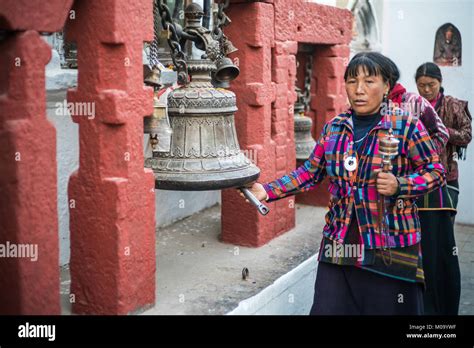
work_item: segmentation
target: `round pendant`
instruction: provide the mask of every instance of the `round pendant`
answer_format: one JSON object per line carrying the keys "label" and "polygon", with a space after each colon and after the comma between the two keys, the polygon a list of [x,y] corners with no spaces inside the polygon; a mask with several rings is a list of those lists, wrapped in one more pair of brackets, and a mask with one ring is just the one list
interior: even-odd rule
{"label": "round pendant", "polygon": [[346,158],[345,157],[344,164],[344,168],[350,172],[354,171],[357,167],[357,160],[355,156],[350,156]]}

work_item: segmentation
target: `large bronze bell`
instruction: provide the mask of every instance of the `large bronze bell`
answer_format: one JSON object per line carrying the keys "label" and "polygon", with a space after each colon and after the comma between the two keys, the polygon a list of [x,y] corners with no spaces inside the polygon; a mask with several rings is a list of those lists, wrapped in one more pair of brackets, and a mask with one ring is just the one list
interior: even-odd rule
{"label": "large bronze bell", "polygon": [[295,136],[296,158],[298,160],[307,160],[314,148],[316,143],[312,136],[311,132],[312,122],[311,118],[304,115],[305,109],[304,105],[302,101],[300,96],[294,106],[294,128]]}
{"label": "large bronze bell", "polygon": [[171,149],[169,153],[159,152],[154,152],[153,157],[145,159],[145,166],[154,169],[156,189],[181,190],[214,190],[242,186],[257,180],[260,171],[240,150],[234,122],[234,114],[237,109],[235,94],[228,90],[214,88],[211,83],[211,74],[216,68],[213,62],[207,59],[188,61],[188,72],[191,77],[191,82],[187,85],[173,91],[168,95],[168,113],[173,131],[171,138]]}

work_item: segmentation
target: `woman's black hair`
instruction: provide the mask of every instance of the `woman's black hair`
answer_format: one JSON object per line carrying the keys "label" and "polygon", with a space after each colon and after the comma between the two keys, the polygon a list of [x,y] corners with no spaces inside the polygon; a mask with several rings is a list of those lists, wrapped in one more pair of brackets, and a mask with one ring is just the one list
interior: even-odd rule
{"label": "woman's black hair", "polygon": [[437,79],[440,82],[442,82],[442,76],[440,68],[435,64],[430,62],[427,62],[421,65],[420,65],[416,71],[415,77],[415,81],[417,81],[420,77],[425,76]]}
{"label": "woman's black hair", "polygon": [[400,76],[399,70],[395,63],[389,58],[377,52],[362,52],[357,54],[352,58],[347,67],[344,76],[345,82],[350,77],[356,77],[358,74],[359,67],[363,67],[369,76],[379,75],[383,78],[384,82],[388,82],[390,86],[390,91],[395,86]]}
{"label": "woman's black hair", "polygon": [[397,66],[390,58],[386,57],[387,63],[390,67],[391,72],[391,76],[389,82],[390,86],[390,90],[394,89],[393,88],[397,83],[400,77],[400,72]]}

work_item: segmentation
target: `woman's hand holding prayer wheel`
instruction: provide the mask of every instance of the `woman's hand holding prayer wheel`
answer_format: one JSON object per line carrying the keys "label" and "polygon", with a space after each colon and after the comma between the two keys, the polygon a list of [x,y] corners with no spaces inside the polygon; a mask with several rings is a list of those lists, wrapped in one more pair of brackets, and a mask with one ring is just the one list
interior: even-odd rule
{"label": "woman's hand holding prayer wheel", "polygon": [[391,173],[382,172],[381,170],[375,170],[377,176],[376,181],[377,191],[381,194],[385,196],[391,196],[396,194],[399,188],[399,184],[397,178]]}

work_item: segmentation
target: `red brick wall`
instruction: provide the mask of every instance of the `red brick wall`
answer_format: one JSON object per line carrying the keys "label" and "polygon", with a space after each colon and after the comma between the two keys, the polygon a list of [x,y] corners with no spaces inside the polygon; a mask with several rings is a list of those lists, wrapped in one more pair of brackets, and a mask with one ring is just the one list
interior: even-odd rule
{"label": "red brick wall", "polygon": [[153,306],[155,301],[155,205],[154,176],[151,170],[144,168],[143,143],[143,118],[153,112],[152,88],[143,87],[142,42],[153,40],[152,1],[146,0],[133,1],[121,0],[83,0],[75,3],[76,19],[68,21],[66,30],[71,40],[77,42],[78,58],[78,88],[68,91],[68,102],[94,102],[96,113],[94,120],[79,116],[73,116],[73,121],[79,124],[80,146],[79,169],[71,175],[68,190],[69,199],[75,199],[75,207],[70,207],[71,257],[70,265],[71,277],[71,292],[74,296],[73,312],[84,314],[125,314]]}
{"label": "red brick wall", "polygon": [[0,30],[9,30],[8,36],[0,42],[0,244],[13,246],[26,245],[37,250],[36,260],[26,257],[1,257],[0,262],[0,314],[26,314],[31,315],[60,314],[59,275],[59,251],[57,211],[56,131],[46,117],[45,67],[51,57],[50,47],[40,37],[39,32],[52,32],[61,30],[73,0],[29,1],[1,0],[0,5]]}
{"label": "red brick wall", "polygon": [[[276,0],[255,2],[233,1],[227,12],[232,21],[226,32],[239,51],[232,55],[237,60],[241,71],[239,78],[233,82],[232,88],[237,95],[239,110],[236,114],[236,124],[241,148],[257,150],[257,164],[261,170],[260,182],[270,181],[291,171],[296,167],[294,139],[293,107],[296,97],[294,90],[296,75],[296,58],[299,43],[317,45],[314,55],[312,113],[315,137],[317,139],[324,123],[341,111],[345,105],[342,77],[349,53],[348,43],[351,39],[352,17],[349,11],[299,0]],[[255,247],[263,245],[278,235],[295,227],[294,196],[270,203],[271,212],[263,218],[252,206],[246,205],[234,190],[225,190],[222,197],[222,240],[230,243]],[[313,204],[327,204],[327,196],[323,187],[297,196],[298,201]]]}
{"label": "red brick wall", "polygon": [[[69,198],[75,201],[70,210],[71,248],[71,292],[74,296],[73,311],[77,313],[125,314],[154,305],[155,290],[154,175],[143,168],[143,117],[152,112],[151,90],[143,88],[142,63],[142,42],[152,39],[152,1],[144,0],[131,2],[124,0],[76,1],[74,21],[69,21],[67,31],[69,38],[77,42],[78,52],[79,86],[68,94],[68,102],[95,102],[96,118],[73,117],[80,127],[80,168],[70,177]],[[59,314],[59,292],[55,133],[45,114],[44,66],[50,59],[49,49],[37,33],[60,31],[72,5],[72,0],[24,1],[5,0],[0,2],[1,28],[15,32],[0,43],[0,89],[4,96],[0,101],[0,192],[1,242],[36,243],[40,249],[37,264],[25,259],[4,259],[0,268],[0,312],[19,314]],[[233,55],[241,69],[241,75],[232,86],[238,97],[236,124],[241,148],[251,151],[248,156],[256,159],[261,171],[260,181],[271,181],[295,168],[293,120],[293,104],[295,100],[296,56],[299,42],[319,45],[315,55],[313,109],[316,137],[324,123],[340,109],[344,102],[341,77],[350,39],[351,17],[349,11],[297,0],[234,1],[227,12],[233,21],[226,33],[240,50]],[[235,190],[227,190],[223,192],[222,215],[222,240],[239,245],[260,246],[295,226],[294,196],[270,204],[271,213],[264,217],[242,200]],[[16,57],[23,63],[17,68],[13,68]]]}
{"label": "red brick wall", "polygon": [[[310,111],[307,115],[313,119],[313,127],[312,132],[314,140],[318,140],[324,124],[336,115],[346,109],[347,103],[343,80],[343,76],[350,52],[348,45],[315,45],[313,56],[312,81]],[[320,206],[326,206],[328,202],[329,196],[327,190],[328,181],[324,180],[315,190],[298,195],[296,201],[299,203]],[[298,161],[298,166],[302,163]]]}

